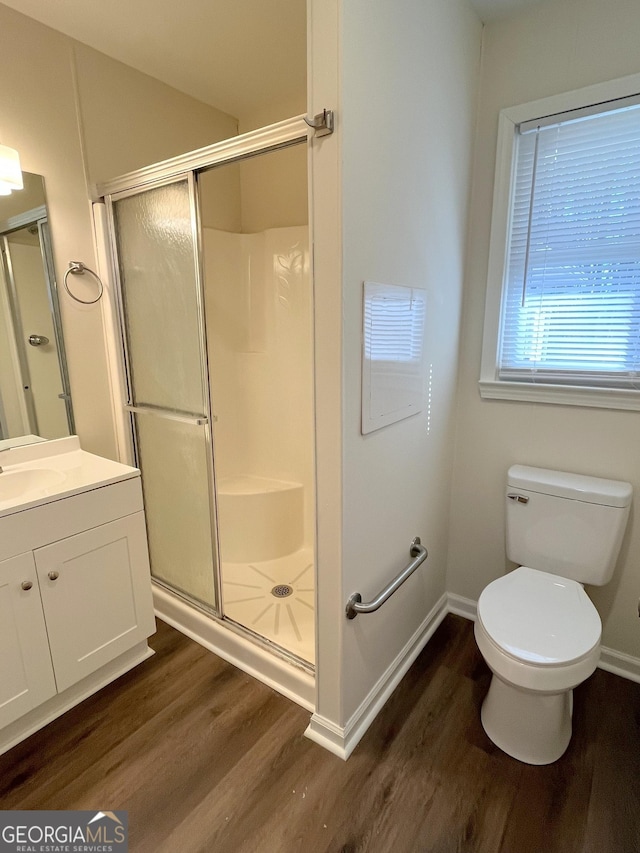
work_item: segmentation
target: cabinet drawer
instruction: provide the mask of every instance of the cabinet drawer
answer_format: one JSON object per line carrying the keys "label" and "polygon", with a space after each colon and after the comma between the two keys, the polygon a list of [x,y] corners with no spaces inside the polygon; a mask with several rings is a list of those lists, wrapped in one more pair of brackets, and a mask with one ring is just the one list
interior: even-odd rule
{"label": "cabinet drawer", "polygon": [[41,547],[113,520],[141,511],[143,506],[140,476],[128,480],[87,491],[80,494],[54,501],[0,518],[0,560]]}

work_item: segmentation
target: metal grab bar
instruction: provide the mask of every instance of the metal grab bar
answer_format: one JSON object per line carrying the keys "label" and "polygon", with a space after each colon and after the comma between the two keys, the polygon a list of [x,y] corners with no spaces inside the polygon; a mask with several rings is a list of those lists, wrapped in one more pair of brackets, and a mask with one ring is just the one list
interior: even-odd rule
{"label": "metal grab bar", "polygon": [[406,566],[398,576],[370,602],[362,603],[361,593],[354,593],[348,600],[346,607],[346,615],[347,619],[353,619],[360,613],[368,613],[373,612],[380,608],[391,596],[425,560],[428,555],[427,549],[421,545],[420,537],[414,537],[410,547],[410,555],[414,558],[410,564]]}

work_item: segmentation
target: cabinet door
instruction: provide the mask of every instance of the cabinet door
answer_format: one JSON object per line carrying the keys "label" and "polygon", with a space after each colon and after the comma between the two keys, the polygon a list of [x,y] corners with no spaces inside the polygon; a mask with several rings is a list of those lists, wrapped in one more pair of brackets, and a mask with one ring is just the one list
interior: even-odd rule
{"label": "cabinet door", "polygon": [[143,641],[155,631],[144,515],[139,512],[36,550],[34,554],[41,588],[43,606],[57,685],[60,692],[67,688]]}
{"label": "cabinet door", "polygon": [[32,554],[28,552],[0,563],[0,729],[56,694],[56,689],[35,566]]}

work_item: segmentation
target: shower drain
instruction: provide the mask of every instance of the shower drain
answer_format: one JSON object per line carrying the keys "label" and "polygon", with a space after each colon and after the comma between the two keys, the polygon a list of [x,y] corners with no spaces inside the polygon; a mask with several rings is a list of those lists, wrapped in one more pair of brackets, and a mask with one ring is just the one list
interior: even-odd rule
{"label": "shower drain", "polygon": [[274,597],[279,598],[284,598],[289,596],[293,593],[293,589],[290,585],[286,584],[280,584],[272,587],[271,593]]}

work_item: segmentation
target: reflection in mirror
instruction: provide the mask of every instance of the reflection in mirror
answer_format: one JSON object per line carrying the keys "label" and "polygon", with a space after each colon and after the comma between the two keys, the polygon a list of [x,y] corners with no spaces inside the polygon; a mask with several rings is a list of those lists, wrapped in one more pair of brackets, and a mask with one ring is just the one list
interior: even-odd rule
{"label": "reflection in mirror", "polygon": [[0,449],[36,440],[64,437],[74,432],[73,416],[59,310],[43,181],[41,176],[24,172],[24,189],[0,198],[0,249],[3,257],[0,266]]}

